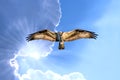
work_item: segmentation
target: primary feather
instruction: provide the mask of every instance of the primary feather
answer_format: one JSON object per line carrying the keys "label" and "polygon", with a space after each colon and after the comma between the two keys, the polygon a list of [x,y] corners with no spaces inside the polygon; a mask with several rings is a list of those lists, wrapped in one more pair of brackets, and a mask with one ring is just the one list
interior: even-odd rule
{"label": "primary feather", "polygon": [[85,30],[77,29],[74,30],[69,32],[64,32],[62,36],[63,40],[66,41],[70,41],[82,38],[92,38],[96,39],[97,38],[97,34],[96,34],[93,32]]}
{"label": "primary feather", "polygon": [[45,40],[54,41],[56,40],[56,36],[54,32],[47,30],[41,30],[43,31],[39,31],[29,35],[27,38],[28,41],[41,39]]}

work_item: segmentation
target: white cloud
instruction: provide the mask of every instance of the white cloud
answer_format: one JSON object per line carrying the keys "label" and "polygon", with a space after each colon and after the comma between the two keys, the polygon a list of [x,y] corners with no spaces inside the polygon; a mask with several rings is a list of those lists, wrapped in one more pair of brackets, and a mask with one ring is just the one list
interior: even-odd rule
{"label": "white cloud", "polygon": [[[23,52],[22,49],[17,55],[16,54],[14,58],[10,60],[10,65],[15,68],[14,74],[20,79],[18,80],[86,80],[83,75],[79,72],[74,72],[67,74],[61,75],[58,73],[52,72],[54,71],[49,70],[45,72],[44,72],[41,70],[36,69],[32,69],[32,67],[28,68],[26,72],[27,73],[24,73],[20,75],[19,71],[21,71],[18,69],[24,65],[25,64],[21,65],[20,65],[23,59],[19,59],[19,61],[16,59],[20,57],[20,56],[24,57],[25,61],[26,60],[30,57],[34,59],[32,60],[36,59],[37,61],[41,61],[41,58],[47,57],[50,52],[47,53],[47,52],[43,54],[44,53],[36,52],[37,51],[39,51],[39,49],[37,50],[37,48],[35,48],[35,50],[33,45],[32,48],[26,47],[27,48],[23,48]],[[33,51],[28,49],[32,49],[33,47]],[[33,52],[35,53],[31,53],[31,51]],[[33,62],[35,61],[31,62],[31,65]],[[35,55],[30,55],[33,54]],[[27,62],[26,63],[27,65]]]}
{"label": "white cloud", "polygon": [[27,74],[22,75],[21,79],[19,80],[86,80],[82,74],[78,72],[68,73],[70,74],[61,75],[52,71],[49,70],[45,72],[43,72],[40,70],[35,70],[31,69],[27,71]]}

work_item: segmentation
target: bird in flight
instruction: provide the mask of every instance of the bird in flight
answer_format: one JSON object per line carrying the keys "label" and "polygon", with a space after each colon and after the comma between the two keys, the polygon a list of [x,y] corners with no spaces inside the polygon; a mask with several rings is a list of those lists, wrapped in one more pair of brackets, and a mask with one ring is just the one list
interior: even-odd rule
{"label": "bird in flight", "polygon": [[66,48],[64,46],[64,42],[71,41],[84,38],[92,39],[96,39],[97,38],[97,34],[95,34],[95,32],[84,30],[80,29],[76,29],[68,32],[55,32],[45,29],[46,30],[42,30],[31,34],[27,37],[27,41],[38,40],[40,39],[47,40],[54,42],[59,42],[59,47],[58,47],[60,50]]}

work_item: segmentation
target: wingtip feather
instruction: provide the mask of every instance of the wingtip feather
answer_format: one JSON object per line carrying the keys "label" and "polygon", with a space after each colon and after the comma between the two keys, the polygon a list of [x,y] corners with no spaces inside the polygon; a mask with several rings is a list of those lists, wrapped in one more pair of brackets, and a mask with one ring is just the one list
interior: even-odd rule
{"label": "wingtip feather", "polygon": [[26,37],[26,39],[28,42],[34,39],[33,38],[30,33],[28,37]]}
{"label": "wingtip feather", "polygon": [[91,38],[96,39],[97,39],[98,34],[97,34],[94,32],[90,33],[92,34],[91,37]]}

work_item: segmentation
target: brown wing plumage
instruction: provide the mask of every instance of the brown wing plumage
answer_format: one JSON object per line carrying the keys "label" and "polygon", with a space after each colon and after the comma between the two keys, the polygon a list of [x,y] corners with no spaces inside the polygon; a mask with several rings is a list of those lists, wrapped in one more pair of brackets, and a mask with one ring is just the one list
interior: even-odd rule
{"label": "brown wing plumage", "polygon": [[54,32],[47,30],[41,30],[43,31],[39,31],[29,35],[27,38],[28,41],[41,39],[45,40],[54,41],[56,40],[56,36],[55,32]]}
{"label": "brown wing plumage", "polygon": [[85,30],[77,29],[74,30],[69,32],[64,32],[62,35],[63,40],[66,41],[70,41],[82,38],[91,38],[96,39],[97,38],[97,34],[96,34],[93,32]]}

